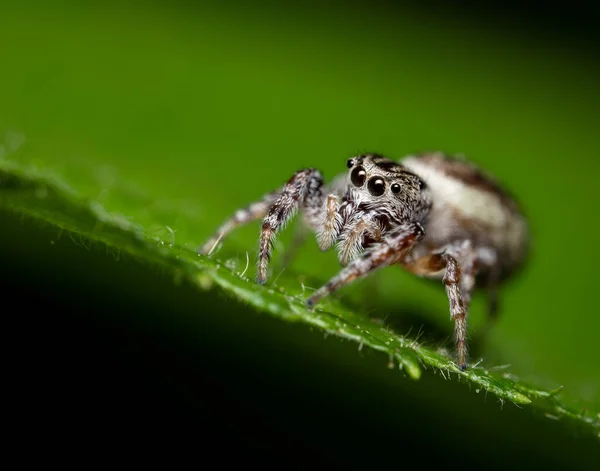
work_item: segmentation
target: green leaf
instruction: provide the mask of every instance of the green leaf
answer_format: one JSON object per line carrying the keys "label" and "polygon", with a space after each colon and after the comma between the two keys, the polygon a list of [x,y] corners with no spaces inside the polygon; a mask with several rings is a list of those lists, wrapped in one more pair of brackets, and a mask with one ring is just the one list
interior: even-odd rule
{"label": "green leaf", "polygon": [[589,413],[576,410],[563,403],[560,398],[560,390],[546,390],[523,383],[508,372],[476,365],[462,372],[446,352],[426,347],[416,339],[402,335],[335,300],[328,299],[313,311],[306,308],[304,285],[293,276],[278,277],[277,283],[267,286],[258,285],[247,277],[247,266],[242,270],[229,268],[227,262],[198,255],[194,250],[174,244],[167,234],[164,239],[149,235],[145,228],[130,221],[122,215],[108,213],[99,203],[88,201],[57,175],[47,175],[34,168],[22,166],[3,159],[0,163],[0,208],[24,215],[53,226],[84,244],[100,242],[117,251],[130,254],[146,262],[160,265],[168,269],[177,280],[185,279],[200,290],[213,289],[217,286],[237,299],[286,322],[301,322],[325,333],[355,342],[359,349],[370,348],[386,354],[389,358],[388,366],[403,371],[411,379],[418,380],[426,369],[426,374],[437,373],[445,379],[468,383],[475,392],[488,392],[513,403],[537,408],[549,417],[571,421],[593,434],[600,435],[600,420]]}

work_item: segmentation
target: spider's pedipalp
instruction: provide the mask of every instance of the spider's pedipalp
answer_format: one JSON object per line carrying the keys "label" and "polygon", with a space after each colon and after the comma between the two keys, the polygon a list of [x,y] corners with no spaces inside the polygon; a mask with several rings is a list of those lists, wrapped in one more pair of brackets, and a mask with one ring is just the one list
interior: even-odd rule
{"label": "spider's pedipalp", "polygon": [[325,251],[332,247],[338,238],[341,229],[343,224],[343,220],[339,212],[339,199],[337,195],[333,194],[329,194],[327,198],[321,220],[318,225],[317,230],[317,239],[320,250]]}
{"label": "spider's pedipalp", "polygon": [[382,229],[375,221],[365,218],[361,218],[356,223],[348,225],[342,238],[340,238],[338,260],[342,266],[346,266],[349,262],[357,257],[365,249],[365,238],[369,238],[371,242],[380,242],[382,238]]}

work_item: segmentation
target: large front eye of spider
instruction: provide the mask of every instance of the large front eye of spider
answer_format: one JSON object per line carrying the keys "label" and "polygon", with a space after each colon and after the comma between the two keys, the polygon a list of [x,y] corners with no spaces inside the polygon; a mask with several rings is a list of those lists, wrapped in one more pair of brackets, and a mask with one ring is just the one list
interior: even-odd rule
{"label": "large front eye of spider", "polygon": [[367,186],[369,193],[373,196],[382,196],[385,191],[385,181],[380,177],[373,177],[368,182]]}
{"label": "large front eye of spider", "polygon": [[351,173],[350,178],[352,183],[357,187],[361,187],[364,185],[366,178],[366,172],[364,168],[360,166],[354,169]]}

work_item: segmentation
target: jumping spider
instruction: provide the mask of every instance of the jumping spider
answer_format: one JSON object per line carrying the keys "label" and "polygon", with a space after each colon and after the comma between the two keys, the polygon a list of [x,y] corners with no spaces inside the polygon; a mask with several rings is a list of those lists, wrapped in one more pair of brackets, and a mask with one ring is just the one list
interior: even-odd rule
{"label": "jumping spider", "polygon": [[263,199],[237,211],[198,252],[209,255],[221,239],[237,226],[263,217],[256,282],[265,284],[274,235],[291,219],[297,209],[301,209],[307,226],[316,232],[319,248],[325,252],[336,243],[342,270],[305,301],[309,307],[340,287],[381,267],[398,264],[418,276],[442,279],[449,300],[451,317],[455,322],[456,356],[458,366],[464,371],[467,364],[467,318],[472,292],[476,284],[486,289],[489,295],[491,314],[495,311],[495,294],[498,284],[521,264],[526,254],[528,234],[526,221],[516,204],[497,183],[474,166],[461,159],[448,157],[440,153],[428,153],[417,156],[408,156],[397,162],[376,154],[359,155],[347,161],[349,172],[338,177],[327,187],[319,170],[312,168],[297,171],[281,189],[266,195]]}

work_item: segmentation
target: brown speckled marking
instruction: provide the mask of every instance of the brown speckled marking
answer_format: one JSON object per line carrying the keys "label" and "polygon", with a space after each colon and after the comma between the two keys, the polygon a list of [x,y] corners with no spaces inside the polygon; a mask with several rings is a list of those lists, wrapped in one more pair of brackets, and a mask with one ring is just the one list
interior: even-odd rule
{"label": "brown speckled marking", "polygon": [[415,259],[406,259],[401,262],[402,266],[409,271],[419,276],[425,276],[439,272],[445,268],[445,262],[441,253],[435,254],[428,254]]}

